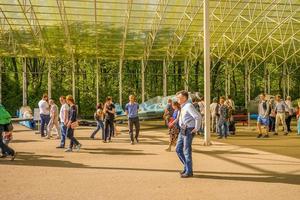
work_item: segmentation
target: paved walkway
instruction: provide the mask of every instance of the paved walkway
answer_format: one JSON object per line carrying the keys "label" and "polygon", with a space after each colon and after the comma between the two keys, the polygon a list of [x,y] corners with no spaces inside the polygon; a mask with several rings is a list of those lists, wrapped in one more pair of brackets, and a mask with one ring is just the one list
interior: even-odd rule
{"label": "paved walkway", "polygon": [[291,200],[300,198],[300,159],[232,145],[214,142],[212,146],[208,147],[201,146],[201,138],[195,138],[193,147],[194,169],[194,178],[186,179],[178,178],[181,167],[175,152],[164,152],[168,142],[168,137],[165,130],[149,129],[142,130],[140,144],[130,146],[128,134],[124,133],[113,139],[113,143],[105,144],[98,140],[88,140],[92,129],[88,127],[77,130],[76,134],[83,146],[80,152],[67,153],[55,148],[59,142],[53,139],[49,140],[42,139],[32,131],[18,125],[14,134],[14,142],[10,145],[18,151],[18,158],[13,162],[1,159],[0,164],[1,179],[0,184],[0,199],[16,200],[47,199],[98,199],[173,199],[212,199],[233,200],[238,199],[273,200],[286,199]]}

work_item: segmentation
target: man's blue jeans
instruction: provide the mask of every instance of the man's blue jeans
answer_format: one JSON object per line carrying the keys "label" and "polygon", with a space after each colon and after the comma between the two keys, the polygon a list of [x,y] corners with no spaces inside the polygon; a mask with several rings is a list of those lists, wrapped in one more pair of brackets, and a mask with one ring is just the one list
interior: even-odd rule
{"label": "man's blue jeans", "polygon": [[180,130],[180,134],[179,134],[176,147],[176,151],[179,158],[182,163],[183,163],[184,167],[184,173],[190,175],[193,173],[192,162],[192,143],[194,135],[191,131],[195,128],[187,128],[186,130],[186,134],[182,134],[182,130]]}
{"label": "man's blue jeans", "polygon": [[66,125],[62,122],[61,125],[61,142],[60,146],[63,147],[65,146],[66,135],[67,129]]}
{"label": "man's blue jeans", "polygon": [[41,124],[40,130],[41,136],[42,136],[46,135],[44,133],[45,126],[47,127],[49,123],[50,119],[50,115],[48,115],[40,114]]}
{"label": "man's blue jeans", "polygon": [[220,132],[220,133],[219,135],[223,137],[227,137],[228,135],[228,130],[229,126],[228,123],[230,122],[224,121],[219,121],[218,128]]}

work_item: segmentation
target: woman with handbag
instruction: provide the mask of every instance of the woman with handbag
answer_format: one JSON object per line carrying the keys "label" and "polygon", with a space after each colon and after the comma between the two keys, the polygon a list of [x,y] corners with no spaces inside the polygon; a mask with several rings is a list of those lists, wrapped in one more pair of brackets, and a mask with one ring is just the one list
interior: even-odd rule
{"label": "woman with handbag", "polygon": [[74,129],[78,126],[77,115],[77,108],[75,104],[75,102],[73,96],[69,95],[66,97],[66,101],[67,103],[70,107],[69,112],[69,116],[67,126],[67,136],[70,140],[70,144],[68,149],[65,150],[65,152],[72,152],[74,147],[75,148],[79,151],[81,146],[82,146],[77,140],[74,136]]}
{"label": "woman with handbag", "polygon": [[3,142],[3,138],[2,133],[5,132],[5,133],[10,132],[13,130],[13,127],[11,123],[11,116],[8,111],[7,112],[3,105],[0,104],[0,137],[1,135],[0,142],[0,146],[2,153],[1,159],[2,158],[4,158],[8,156],[12,156],[11,157],[12,162],[15,158],[16,154],[16,152],[6,144]]}

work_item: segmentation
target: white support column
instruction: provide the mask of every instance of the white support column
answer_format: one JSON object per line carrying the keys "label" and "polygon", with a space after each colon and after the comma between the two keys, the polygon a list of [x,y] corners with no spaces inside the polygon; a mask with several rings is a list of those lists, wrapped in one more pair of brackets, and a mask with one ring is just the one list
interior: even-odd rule
{"label": "white support column", "polygon": [[76,96],[75,98],[76,92],[76,88],[75,83],[76,85],[75,77],[76,79],[75,74],[76,69],[75,60],[73,54],[72,55],[72,95],[75,101]]}
{"label": "white support column", "polygon": [[165,58],[163,61],[163,95],[164,97],[167,96],[167,68]]}
{"label": "white support column", "polygon": [[189,90],[189,86],[188,88],[189,84],[189,68],[188,63],[186,58],[184,61],[184,69],[185,79],[184,86],[184,90],[187,91]]}
{"label": "white support column", "polygon": [[268,82],[267,78],[268,74],[267,66],[264,62],[264,77],[263,75],[264,79],[264,92],[266,95],[267,91],[268,84],[267,80]]}
{"label": "white support column", "polygon": [[287,76],[286,74],[287,78],[287,88],[286,86],[287,90],[287,96],[290,96],[290,70],[287,66],[286,71]]}
{"label": "white support column", "polygon": [[251,100],[251,71],[250,73],[251,69],[248,63],[247,64],[247,73],[248,71],[247,76],[247,85],[248,83],[247,89],[248,89],[247,93],[249,94],[247,94],[248,100],[247,98],[248,106],[248,128],[250,128],[250,113],[251,115],[249,108],[249,104]]}
{"label": "white support column", "polygon": [[26,58],[22,58],[23,75],[23,85],[22,83],[23,91],[23,106],[27,106],[27,71],[26,62]]}
{"label": "white support column", "polygon": [[122,86],[122,76],[123,62],[123,58],[120,58],[119,65],[119,104],[122,105],[122,89],[123,91]]}
{"label": "white support column", "polygon": [[52,85],[51,70],[51,62],[48,62],[48,97],[51,98],[52,96]]}
{"label": "white support column", "polygon": [[204,86],[205,116],[205,126],[204,141],[204,145],[206,146],[211,145],[210,136],[211,138],[210,131],[210,104],[211,100],[210,95],[210,44],[209,37],[210,39],[209,26],[209,0],[204,0],[204,15],[203,13],[204,21]]}
{"label": "white support column", "polygon": [[268,67],[267,71],[268,75],[267,76],[267,93],[270,94],[271,92],[271,87],[270,74],[270,70]]}
{"label": "white support column", "polygon": [[227,98],[228,94],[228,68],[226,64],[225,65],[225,95]]}
{"label": "white support column", "polygon": [[100,65],[99,67],[98,57],[96,60],[96,106],[99,102],[99,69]]}
{"label": "white support column", "polygon": [[2,102],[2,68],[3,62],[1,56],[0,58],[0,105]]}
{"label": "white support column", "polygon": [[286,70],[286,66],[284,63],[283,68],[283,77],[282,81],[283,89],[283,97],[284,101],[286,98],[286,84],[287,86],[286,82],[287,76]]}
{"label": "white support column", "polygon": [[142,103],[146,102],[145,101],[145,64],[143,58],[141,61],[141,89]]}

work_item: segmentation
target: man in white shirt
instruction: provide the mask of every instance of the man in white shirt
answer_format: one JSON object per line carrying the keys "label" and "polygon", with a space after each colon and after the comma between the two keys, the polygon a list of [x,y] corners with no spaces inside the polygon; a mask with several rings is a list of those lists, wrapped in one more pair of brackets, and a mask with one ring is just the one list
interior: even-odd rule
{"label": "man in white shirt", "polygon": [[192,141],[195,134],[199,130],[200,126],[200,114],[190,102],[188,102],[188,98],[189,96],[188,92],[184,91],[181,91],[176,94],[176,96],[179,104],[181,105],[181,109],[179,114],[177,118],[179,122],[180,130],[180,131],[177,142],[176,149],[177,154],[180,160],[183,164],[184,165],[184,169],[181,173],[181,178],[186,178],[191,177],[193,176],[192,161]]}
{"label": "man in white shirt", "polygon": [[69,112],[69,106],[66,102],[66,98],[65,96],[61,96],[60,99],[59,99],[62,106],[61,107],[59,116],[60,120],[61,137],[61,141],[59,146],[55,147],[58,148],[64,148],[65,146],[66,133],[68,120]]}
{"label": "man in white shirt", "polygon": [[42,98],[39,102],[38,104],[40,113],[41,124],[40,131],[41,137],[45,137],[44,130],[45,130],[45,126],[47,127],[50,120],[50,113],[48,101],[48,95],[46,94],[44,94]]}

